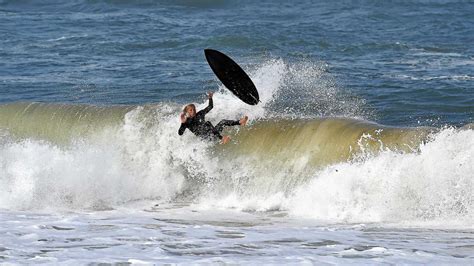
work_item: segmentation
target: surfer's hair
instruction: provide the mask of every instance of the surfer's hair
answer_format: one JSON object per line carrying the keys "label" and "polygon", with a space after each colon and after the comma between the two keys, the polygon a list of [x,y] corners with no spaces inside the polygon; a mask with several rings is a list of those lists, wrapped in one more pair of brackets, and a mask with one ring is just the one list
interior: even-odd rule
{"label": "surfer's hair", "polygon": [[187,105],[183,108],[183,112],[186,113],[188,108],[189,107],[194,108],[192,109],[196,110],[196,108],[194,104],[189,104]]}

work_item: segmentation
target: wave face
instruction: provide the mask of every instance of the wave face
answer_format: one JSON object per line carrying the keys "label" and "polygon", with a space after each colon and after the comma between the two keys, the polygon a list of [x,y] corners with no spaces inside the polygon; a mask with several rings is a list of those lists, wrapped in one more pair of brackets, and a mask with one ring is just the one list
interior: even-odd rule
{"label": "wave face", "polygon": [[[456,225],[472,227],[474,204],[474,184],[473,175],[474,167],[472,163],[474,156],[474,131],[470,129],[461,130],[445,129],[431,135],[428,141],[420,144],[415,152],[404,152],[388,149],[382,150],[376,154],[359,153],[354,159],[328,165],[319,170],[308,171],[306,178],[307,182],[300,183],[287,190],[282,189],[283,184],[290,184],[295,178],[291,170],[286,172],[281,177],[273,175],[268,176],[269,181],[258,184],[250,191],[236,192],[223,196],[217,202],[212,196],[207,203],[211,206],[216,205],[224,207],[252,211],[285,210],[296,217],[312,218],[326,221],[353,222],[390,222],[407,224]],[[268,188],[275,182],[280,182],[275,190],[268,193]],[[270,167],[280,168],[277,164]],[[302,157],[303,164],[307,161]]]}
{"label": "wave face", "polygon": [[[15,209],[105,209],[135,201],[150,200],[157,202],[194,202],[199,208],[233,208],[256,211],[281,210],[295,216],[332,221],[357,222],[364,221],[448,221],[464,224],[473,218],[473,191],[474,131],[470,124],[461,129],[409,128],[389,127],[359,119],[339,118],[306,118],[302,119],[266,118],[262,109],[251,110],[255,120],[247,128],[226,130],[234,138],[231,144],[223,146],[201,141],[188,132],[182,137],[177,135],[177,114],[182,106],[173,103],[142,106],[97,106],[31,103],[18,103],[0,106],[0,208]],[[227,113],[226,102],[230,96],[219,92],[215,97],[217,112],[209,117],[212,122],[223,115],[236,118],[246,111],[235,106]]]}
{"label": "wave face", "polygon": [[17,137],[22,137],[26,138],[30,137],[41,138],[57,142],[66,142],[72,139],[87,136],[111,126],[118,125],[122,122],[124,115],[134,107],[103,107],[87,105],[57,104],[31,103],[15,103],[0,105],[0,128],[6,129]]}

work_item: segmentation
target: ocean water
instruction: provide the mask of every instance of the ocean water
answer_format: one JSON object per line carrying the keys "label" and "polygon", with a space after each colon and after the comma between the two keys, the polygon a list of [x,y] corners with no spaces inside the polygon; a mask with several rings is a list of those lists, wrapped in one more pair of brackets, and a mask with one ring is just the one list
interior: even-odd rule
{"label": "ocean water", "polygon": [[[189,0],[168,1],[128,0],[26,0],[18,1],[0,0],[0,264],[87,264],[110,263],[141,264],[207,264],[474,264],[474,3],[470,1],[259,1]],[[178,137],[179,113],[185,103],[194,102],[200,108],[206,107],[206,91],[215,91],[213,109],[206,117],[212,122],[249,115],[249,126],[225,130],[233,140],[227,145],[201,141],[189,132]],[[261,103],[253,107],[242,103],[219,83],[205,61],[204,48],[218,49],[230,55],[247,71],[259,90]]]}

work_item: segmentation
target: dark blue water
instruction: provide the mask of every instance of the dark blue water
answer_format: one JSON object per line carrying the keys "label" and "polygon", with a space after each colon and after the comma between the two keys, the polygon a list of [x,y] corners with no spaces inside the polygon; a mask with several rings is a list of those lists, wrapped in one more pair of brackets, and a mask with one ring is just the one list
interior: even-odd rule
{"label": "dark blue water", "polygon": [[[392,125],[459,125],[472,122],[474,115],[474,2],[470,1],[325,1],[237,1],[201,0],[157,1],[133,0],[16,1],[0,0],[0,102],[30,101],[105,104],[139,104],[170,101],[181,103],[198,99],[207,90],[217,88],[217,83],[203,56],[203,48],[214,48],[228,53],[247,69],[255,68],[269,60],[282,60],[289,65],[299,66],[300,70],[309,63],[323,68],[324,83],[329,79],[342,95],[341,102],[353,99],[363,103],[362,110],[354,115],[366,114],[365,118]],[[308,78],[311,84],[307,85],[317,94],[320,87],[318,80]],[[289,83],[287,90],[299,84]],[[286,104],[295,105],[304,98]],[[325,114],[322,109],[313,112]]]}

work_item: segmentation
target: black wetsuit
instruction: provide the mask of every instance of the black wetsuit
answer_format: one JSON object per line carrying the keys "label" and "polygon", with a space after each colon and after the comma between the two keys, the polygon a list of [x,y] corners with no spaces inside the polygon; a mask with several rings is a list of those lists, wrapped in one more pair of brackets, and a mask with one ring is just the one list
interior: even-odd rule
{"label": "black wetsuit", "polygon": [[213,140],[217,138],[222,139],[221,133],[225,125],[226,126],[232,126],[240,124],[238,120],[223,120],[219,122],[216,126],[213,126],[211,122],[205,120],[205,116],[213,107],[213,101],[211,97],[209,100],[209,105],[204,109],[197,112],[195,116],[191,118],[187,118],[186,122],[182,123],[178,131],[178,134],[181,135],[183,134],[186,128],[187,128],[196,135],[201,137],[205,139]]}

